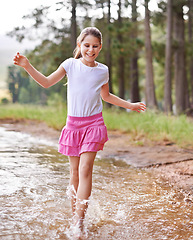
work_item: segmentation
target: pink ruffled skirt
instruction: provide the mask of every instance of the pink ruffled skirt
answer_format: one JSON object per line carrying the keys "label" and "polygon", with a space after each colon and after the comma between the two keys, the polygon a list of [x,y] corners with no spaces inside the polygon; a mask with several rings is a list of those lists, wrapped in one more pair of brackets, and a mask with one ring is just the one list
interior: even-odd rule
{"label": "pink ruffled skirt", "polygon": [[78,157],[84,152],[98,152],[99,150],[103,150],[104,145],[106,141],[108,141],[107,129],[104,123],[102,113],[100,113],[95,115],[86,117],[77,117],[69,116],[68,115],[66,124],[62,130],[59,140],[59,147],[58,151],[62,154],[68,156],[78,156]]}

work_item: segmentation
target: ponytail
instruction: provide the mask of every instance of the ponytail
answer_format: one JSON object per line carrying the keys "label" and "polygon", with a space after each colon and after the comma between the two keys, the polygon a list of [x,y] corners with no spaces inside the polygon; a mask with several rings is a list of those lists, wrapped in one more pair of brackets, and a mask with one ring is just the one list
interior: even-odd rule
{"label": "ponytail", "polygon": [[80,49],[78,46],[78,44],[74,50],[73,54],[75,59],[81,58],[82,57]]}

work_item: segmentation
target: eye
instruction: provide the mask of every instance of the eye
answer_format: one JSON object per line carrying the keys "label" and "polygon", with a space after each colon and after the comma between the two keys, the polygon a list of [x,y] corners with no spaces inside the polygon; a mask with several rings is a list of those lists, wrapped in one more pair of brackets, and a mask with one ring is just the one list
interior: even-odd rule
{"label": "eye", "polygon": [[98,45],[95,45],[92,47],[97,48],[98,48]]}
{"label": "eye", "polygon": [[83,46],[88,47],[89,47],[89,44],[86,44]]}

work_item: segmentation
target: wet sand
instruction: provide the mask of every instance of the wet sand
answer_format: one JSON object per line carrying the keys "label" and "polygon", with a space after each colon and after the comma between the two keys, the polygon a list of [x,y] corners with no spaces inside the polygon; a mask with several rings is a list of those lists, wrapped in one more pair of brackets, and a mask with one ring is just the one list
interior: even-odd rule
{"label": "wet sand", "polygon": [[[193,194],[193,149],[183,149],[177,146],[173,143],[165,141],[153,143],[146,140],[143,146],[136,146],[130,138],[129,134],[124,134],[117,131],[108,131],[109,139],[104,148],[104,150],[99,152],[99,157],[106,158],[120,159],[126,162],[130,165],[137,168],[144,168],[158,176],[164,181],[183,192],[190,195],[187,200],[192,202]],[[9,119],[5,120],[0,120],[0,126],[4,127],[12,131],[17,131],[27,133],[40,138],[46,139],[53,142],[57,144],[60,133],[61,132],[49,127],[44,123],[32,120],[14,120]]]}

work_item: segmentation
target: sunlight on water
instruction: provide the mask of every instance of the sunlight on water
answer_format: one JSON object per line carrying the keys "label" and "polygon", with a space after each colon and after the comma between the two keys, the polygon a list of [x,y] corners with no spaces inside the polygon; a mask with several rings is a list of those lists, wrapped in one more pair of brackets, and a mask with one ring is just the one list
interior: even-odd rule
{"label": "sunlight on water", "polygon": [[[4,240],[21,239],[27,240],[64,239],[71,239],[70,234],[71,212],[70,201],[66,193],[69,182],[69,166],[67,158],[57,153],[57,147],[50,143],[46,146],[46,142],[39,139],[33,138],[28,135],[15,132],[7,132],[4,128],[0,128],[0,177],[1,181],[0,190],[0,239]],[[104,159],[96,158],[93,174],[93,190],[88,209],[85,221],[85,230],[87,239],[99,239],[103,240],[110,239],[122,240],[126,239],[135,240],[140,239],[144,240],[167,239],[193,239],[193,206],[185,202],[182,193],[178,192],[152,175],[150,171],[132,168],[122,161],[116,161],[112,159]]]}

